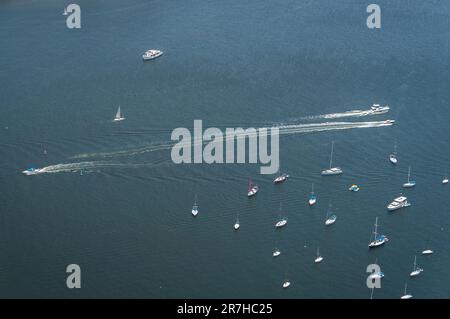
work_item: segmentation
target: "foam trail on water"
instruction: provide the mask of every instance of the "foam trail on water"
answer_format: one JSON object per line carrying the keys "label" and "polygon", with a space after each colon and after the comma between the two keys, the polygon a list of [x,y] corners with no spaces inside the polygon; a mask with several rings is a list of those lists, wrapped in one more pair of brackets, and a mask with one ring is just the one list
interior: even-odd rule
{"label": "foam trail on water", "polygon": [[38,173],[34,174],[55,173],[69,172],[92,171],[99,170],[103,168],[135,168],[146,167],[152,165],[152,163],[145,163],[137,164],[129,163],[131,164],[116,163],[105,161],[90,161],[88,162],[64,163],[47,166],[40,169]]}
{"label": "foam trail on water", "polygon": [[349,111],[338,113],[323,114],[321,115],[308,116],[300,118],[300,120],[307,120],[328,119],[336,119],[350,117],[361,117],[365,116],[378,115],[382,114],[387,113],[387,111],[383,112],[379,112],[377,113],[372,110],[353,110]]}

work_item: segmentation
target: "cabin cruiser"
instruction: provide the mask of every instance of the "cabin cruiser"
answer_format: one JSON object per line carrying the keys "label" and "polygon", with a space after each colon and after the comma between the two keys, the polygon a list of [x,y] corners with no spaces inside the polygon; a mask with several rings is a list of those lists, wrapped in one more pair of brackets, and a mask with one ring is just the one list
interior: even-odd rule
{"label": "cabin cruiser", "polygon": [[21,172],[24,174],[27,175],[36,175],[43,172],[43,169],[30,168]]}
{"label": "cabin cruiser", "polygon": [[143,55],[143,60],[151,60],[161,56],[163,53],[162,51],[158,50],[151,49],[151,50],[146,51]]}
{"label": "cabin cruiser", "polygon": [[386,105],[387,106],[380,106],[380,104],[373,104],[370,109],[373,114],[383,114],[389,112],[390,108],[390,107]]}
{"label": "cabin cruiser", "polygon": [[274,179],[273,183],[277,184],[280,183],[281,183],[287,180],[288,177],[289,179],[289,175],[284,173],[280,175]]}
{"label": "cabin cruiser", "polygon": [[399,198],[394,199],[394,201],[389,204],[387,208],[389,211],[393,211],[401,208],[410,206],[411,204],[407,201],[407,197],[403,196],[397,197]]}

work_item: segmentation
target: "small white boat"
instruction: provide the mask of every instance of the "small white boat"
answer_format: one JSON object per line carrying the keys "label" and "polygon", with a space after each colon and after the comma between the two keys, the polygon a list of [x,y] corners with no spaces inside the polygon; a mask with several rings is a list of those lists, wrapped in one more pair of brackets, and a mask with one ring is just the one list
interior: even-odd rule
{"label": "small white boat", "polygon": [[430,255],[434,253],[433,250],[427,249],[422,251],[422,255]]}
{"label": "small white boat", "polygon": [[288,281],[285,281],[283,284],[283,288],[287,288],[292,284]]}
{"label": "small white boat", "polygon": [[289,179],[289,175],[284,173],[278,176],[274,179],[273,183],[278,184],[283,182],[287,180],[288,177]]}
{"label": "small white boat", "polygon": [[317,201],[317,197],[314,192],[314,184],[312,184],[312,189],[311,194],[309,198],[309,201],[308,202],[310,206],[314,205]]}
{"label": "small white boat", "polygon": [[384,278],[384,273],[380,271],[378,272],[376,272],[369,276],[372,279],[380,279]]}
{"label": "small white boat", "polygon": [[422,271],[423,273],[423,269],[422,269],[418,267],[417,266],[416,259],[417,259],[415,255],[414,262],[413,270],[410,274],[411,277],[413,277],[417,276],[421,274]]}
{"label": "small white boat", "polygon": [[63,15],[66,16],[68,15],[67,9],[65,8],[64,7]]}
{"label": "small white boat", "polygon": [[28,176],[31,175],[36,175],[43,172],[43,169],[29,168],[26,170],[22,171],[22,173]]}
{"label": "small white boat", "polygon": [[197,197],[197,195],[195,195],[195,201],[191,212],[194,217],[197,216],[198,212]]}
{"label": "small white boat", "polygon": [[360,188],[359,189],[358,185],[352,185],[349,189],[349,191],[356,192],[358,192]]}
{"label": "small white boat", "polygon": [[370,110],[372,113],[373,114],[383,114],[389,112],[390,108],[390,107],[386,105],[387,106],[380,106],[380,104],[373,104],[370,109]]}
{"label": "small white boat", "polygon": [[319,249],[318,247],[317,251],[317,255],[314,261],[315,263],[319,263],[323,261],[323,257],[321,255],[320,257]]}
{"label": "small white boat", "polygon": [[159,50],[151,49],[149,50],[147,50],[142,56],[142,57],[144,61],[148,60],[152,60],[161,56],[162,54],[163,56],[163,52]]}
{"label": "small white boat", "polygon": [[247,196],[250,197],[254,196],[259,191],[259,187],[255,184],[254,185],[250,179],[249,181],[248,192]]}
{"label": "small white boat", "polygon": [[234,229],[237,230],[241,227],[240,226],[239,220],[237,217],[235,224],[234,225]]}
{"label": "small white boat", "polygon": [[389,211],[393,211],[401,208],[410,206],[411,204],[407,201],[407,197],[403,196],[397,197],[399,198],[394,199],[394,201],[389,204],[387,208]]}
{"label": "small white boat", "polygon": [[403,184],[403,187],[406,188],[411,188],[415,186],[416,184],[416,182],[411,180],[410,179],[411,167],[409,167],[408,170],[408,178],[407,182]]}
{"label": "small white boat", "polygon": [[370,242],[368,246],[370,248],[372,248],[380,246],[387,242],[389,239],[384,235],[382,235],[378,234],[377,229],[378,231],[378,226],[379,226],[377,222],[378,221],[378,217],[376,217],[373,234],[374,234],[373,241]]}
{"label": "small white boat", "polygon": [[287,219],[284,218],[282,219],[277,222],[276,221],[275,227],[278,228],[284,227],[287,223]]}
{"label": "small white boat", "polygon": [[275,257],[279,256],[281,253],[277,248],[273,253],[272,256]]}
{"label": "small white boat", "polygon": [[335,223],[336,222],[337,216],[335,214],[331,214],[331,204],[327,212],[325,224],[327,226],[329,226]]}
{"label": "small white boat", "polygon": [[447,172],[446,172],[442,181],[442,185],[443,183],[444,185],[449,183],[449,178],[448,180]]}
{"label": "small white boat", "polygon": [[321,174],[323,176],[339,175],[343,173],[343,170],[339,167],[332,167],[333,155],[334,146],[334,142],[333,140],[332,144],[330,160],[330,164],[329,168],[322,171]]}
{"label": "small white boat", "polygon": [[404,292],[403,297],[402,295],[400,299],[411,299],[413,296],[412,295],[407,293],[407,281],[405,284]]}
{"label": "small white boat", "polygon": [[394,151],[393,153],[389,155],[389,159],[392,164],[396,165],[398,163],[397,154],[397,146],[396,143],[394,147]]}
{"label": "small white boat", "polygon": [[115,117],[113,121],[116,122],[125,120],[125,116],[124,118],[122,111],[121,113],[121,107],[119,106]]}

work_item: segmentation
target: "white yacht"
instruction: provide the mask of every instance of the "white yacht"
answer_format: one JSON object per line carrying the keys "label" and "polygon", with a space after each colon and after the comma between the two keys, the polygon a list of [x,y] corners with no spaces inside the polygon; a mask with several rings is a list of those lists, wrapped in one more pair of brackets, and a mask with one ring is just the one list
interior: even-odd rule
{"label": "white yacht", "polygon": [[423,273],[423,269],[422,269],[418,267],[417,266],[416,257],[415,255],[414,262],[413,270],[410,274],[411,277],[413,277],[417,276],[421,274],[422,271]]}
{"label": "white yacht", "polygon": [[288,219],[284,218],[280,220],[275,224],[276,229],[277,228],[280,228],[286,225],[287,224],[287,220]]}
{"label": "white yacht", "polygon": [[416,182],[412,180],[410,180],[411,171],[411,167],[409,167],[408,170],[408,178],[407,182],[403,184],[403,187],[406,188],[411,188],[415,186],[416,184]]}
{"label": "white yacht", "polygon": [[283,182],[287,180],[289,177],[289,175],[285,173],[280,174],[280,172],[278,172],[278,175],[273,181],[274,184],[278,184]]}
{"label": "white yacht", "polygon": [[319,247],[317,250],[317,255],[314,261],[315,263],[319,263],[323,261],[323,257],[321,255],[320,257]]}
{"label": "white yacht", "polygon": [[331,214],[331,210],[330,212],[331,207],[330,207],[327,212],[325,224],[327,226],[334,224],[336,222],[337,216],[335,214]]}
{"label": "white yacht", "polygon": [[400,297],[402,298],[400,299],[411,299],[413,296],[407,293],[407,283],[406,281],[404,291],[404,295]]}
{"label": "white yacht", "polygon": [[329,168],[322,171],[321,174],[322,176],[339,175],[343,173],[343,170],[339,167],[332,167],[333,156],[334,144],[334,140],[332,143],[330,159],[330,164]]}
{"label": "white yacht", "polygon": [[292,284],[288,281],[285,281],[283,284],[283,288],[287,288]]}
{"label": "white yacht", "polygon": [[151,60],[160,57],[163,53],[162,51],[153,49],[149,49],[151,50],[147,50],[142,56],[143,60]]}
{"label": "white yacht", "polygon": [[411,204],[407,201],[407,197],[403,196],[397,197],[399,198],[394,199],[394,201],[389,204],[387,208],[389,211],[393,211],[401,208],[410,206]]}
{"label": "white yacht", "polygon": [[195,195],[195,201],[191,212],[194,217],[197,216],[198,212],[197,197],[197,195]]}
{"label": "white yacht", "polygon": [[369,243],[368,247],[371,248],[377,247],[382,245],[388,241],[389,239],[384,235],[382,235],[378,234],[377,229],[378,231],[378,226],[379,226],[377,222],[378,221],[378,217],[376,217],[373,234],[374,235],[373,240]]}
{"label": "white yacht", "polygon": [[43,169],[29,168],[26,170],[22,171],[22,173],[28,176],[31,175],[36,175],[43,172]]}
{"label": "white yacht", "polygon": [[427,249],[422,251],[422,255],[430,255],[434,253],[433,250]]}
{"label": "white yacht", "polygon": [[372,114],[383,114],[389,112],[390,108],[390,107],[386,105],[387,106],[380,106],[380,104],[373,104],[371,107],[370,112],[371,110]]}
{"label": "white yacht", "polygon": [[449,178],[448,180],[447,172],[446,172],[442,181],[442,185],[443,183],[444,185],[449,183]]}
{"label": "white yacht", "polygon": [[115,117],[113,121],[115,121],[116,122],[125,120],[125,118],[122,112],[121,111],[121,107],[119,106]]}
{"label": "white yacht", "polygon": [[312,189],[311,194],[309,200],[309,202],[308,200],[310,206],[314,205],[317,201],[317,197],[314,192],[314,184],[312,184]]}
{"label": "white yacht", "polygon": [[254,196],[259,191],[259,187],[255,184],[254,185],[250,179],[249,181],[248,192],[247,196],[250,197]]}
{"label": "white yacht", "polygon": [[272,256],[275,257],[279,256],[281,253],[277,248],[273,253]]}

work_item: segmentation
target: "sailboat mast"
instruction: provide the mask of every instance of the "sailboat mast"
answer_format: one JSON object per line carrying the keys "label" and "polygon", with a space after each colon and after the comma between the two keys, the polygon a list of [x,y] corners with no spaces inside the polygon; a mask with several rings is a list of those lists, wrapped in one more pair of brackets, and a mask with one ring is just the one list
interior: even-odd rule
{"label": "sailboat mast", "polygon": [[411,168],[409,165],[408,172],[408,184],[410,181],[410,174]]}
{"label": "sailboat mast", "polygon": [[334,141],[332,141],[331,155],[330,158],[330,170],[332,167],[333,154],[334,148]]}
{"label": "sailboat mast", "polygon": [[414,263],[413,271],[416,271],[417,265],[416,264],[416,260],[417,256],[415,256]]}
{"label": "sailboat mast", "polygon": [[377,229],[378,225],[377,222],[378,218],[376,217],[375,227],[374,232],[374,240],[378,239],[376,238],[377,236]]}

